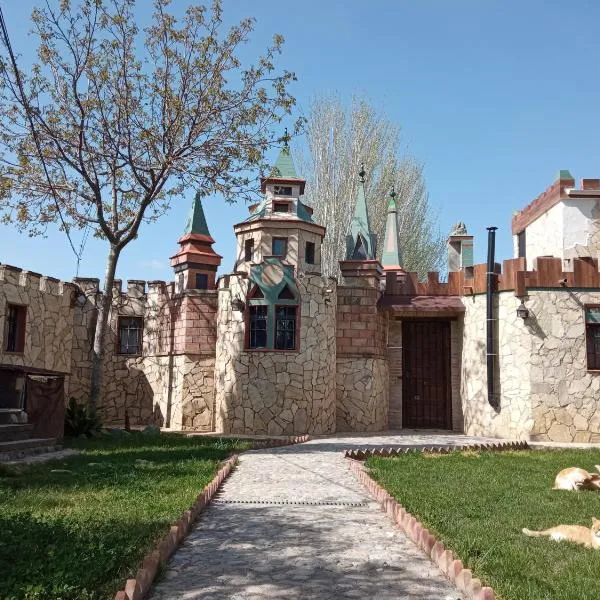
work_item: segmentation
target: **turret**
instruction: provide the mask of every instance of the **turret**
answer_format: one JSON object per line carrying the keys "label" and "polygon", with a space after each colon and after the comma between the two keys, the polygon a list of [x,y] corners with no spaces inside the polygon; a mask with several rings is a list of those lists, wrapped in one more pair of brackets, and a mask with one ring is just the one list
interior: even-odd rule
{"label": "turret", "polygon": [[376,258],[376,236],[371,233],[364,187],[366,173],[362,164],[358,176],[360,177],[355,207],[351,223],[350,233],[346,238],[346,258],[339,263],[345,285],[359,286],[378,287],[381,275],[381,264]]}
{"label": "turret", "polygon": [[216,273],[221,261],[222,257],[216,253],[212,247],[214,240],[209,232],[199,192],[194,199],[190,213],[183,235],[178,241],[180,249],[170,260],[171,265],[174,269],[176,276],[176,289],[178,293],[191,289],[216,289]]}

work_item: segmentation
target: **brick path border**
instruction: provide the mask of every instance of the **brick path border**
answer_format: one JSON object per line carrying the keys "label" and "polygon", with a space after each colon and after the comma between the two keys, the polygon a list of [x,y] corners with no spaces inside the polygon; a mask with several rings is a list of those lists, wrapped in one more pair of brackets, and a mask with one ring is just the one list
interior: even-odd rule
{"label": "brick path border", "polygon": [[518,450],[526,450],[531,448],[526,441],[514,441],[512,442],[488,443],[457,445],[440,445],[418,448],[407,446],[390,446],[373,449],[348,449],[344,451],[344,457],[361,461],[373,456],[384,457],[389,457],[416,452],[420,452],[444,454],[448,454],[454,451],[495,451]]}
{"label": "brick path border", "polygon": [[[393,523],[399,527],[439,568],[444,575],[465,595],[468,600],[496,600],[495,591],[490,587],[484,587],[478,578],[474,578],[471,570],[464,568],[463,562],[450,550],[445,547],[425,526],[412,515],[386,490],[369,476],[362,462],[350,459],[350,469],[367,489],[370,494],[381,506]],[[390,456],[379,454],[370,454],[370,456]]]}
{"label": "brick path border", "polygon": [[[160,567],[165,566],[172,555],[186,536],[201,513],[211,501],[229,475],[235,467],[240,453],[235,453],[228,458],[212,480],[199,494],[194,502],[170,528],[169,532],[160,540],[154,550],[149,552],[142,561],[142,565],[138,570],[134,579],[127,579],[124,588],[116,593],[114,600],[142,600],[151,588]],[[311,438],[307,435],[290,437],[286,439],[271,439],[254,441],[250,450],[278,447],[291,445],[306,442]]]}

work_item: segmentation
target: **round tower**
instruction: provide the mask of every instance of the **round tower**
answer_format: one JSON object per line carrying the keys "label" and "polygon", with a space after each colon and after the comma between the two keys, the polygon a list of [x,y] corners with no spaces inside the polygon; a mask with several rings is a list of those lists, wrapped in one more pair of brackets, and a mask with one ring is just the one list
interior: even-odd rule
{"label": "round tower", "polygon": [[320,276],[321,247],[326,229],[312,221],[312,210],[300,201],[306,182],[297,175],[287,142],[268,177],[262,179],[263,200],[250,208],[251,214],[246,220],[234,226],[237,243],[236,261],[233,273],[220,278],[215,382],[216,396],[216,430],[220,432],[276,435],[332,432],[335,428],[336,327],[336,280]]}

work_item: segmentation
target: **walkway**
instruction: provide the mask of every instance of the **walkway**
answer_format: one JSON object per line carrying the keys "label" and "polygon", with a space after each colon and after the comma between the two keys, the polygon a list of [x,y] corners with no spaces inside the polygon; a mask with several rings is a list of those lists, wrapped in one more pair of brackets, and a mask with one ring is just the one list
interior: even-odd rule
{"label": "walkway", "polygon": [[317,599],[366,599],[459,600],[460,594],[401,532],[395,528],[350,472],[341,452],[344,448],[379,447],[384,445],[429,446],[436,444],[481,443],[480,439],[444,434],[428,436],[404,433],[395,436],[335,436],[317,439],[301,445],[249,452],[242,455],[238,467],[225,484],[222,492],[203,514],[192,532],[172,558],[165,573],[150,595],[151,600],[202,600]]}

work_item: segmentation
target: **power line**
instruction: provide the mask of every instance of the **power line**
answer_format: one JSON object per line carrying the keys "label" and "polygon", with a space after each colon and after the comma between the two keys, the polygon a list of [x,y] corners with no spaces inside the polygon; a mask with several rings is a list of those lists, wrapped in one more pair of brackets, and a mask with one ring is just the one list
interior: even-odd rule
{"label": "power line", "polygon": [[61,223],[67,236],[68,241],[77,261],[76,269],[78,274],[81,257],[85,243],[86,237],[84,233],[84,240],[78,253],[70,236],[69,227],[64,218],[59,204],[55,188],[48,171],[39,140],[38,133],[33,120],[31,107],[26,96],[6,26],[1,5],[0,8],[0,27],[4,43],[8,51],[15,78],[21,99],[21,103],[25,111],[40,161],[42,165]]}

